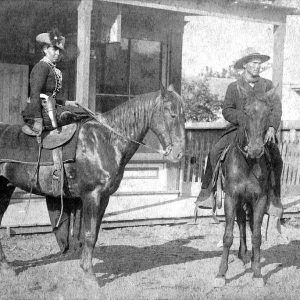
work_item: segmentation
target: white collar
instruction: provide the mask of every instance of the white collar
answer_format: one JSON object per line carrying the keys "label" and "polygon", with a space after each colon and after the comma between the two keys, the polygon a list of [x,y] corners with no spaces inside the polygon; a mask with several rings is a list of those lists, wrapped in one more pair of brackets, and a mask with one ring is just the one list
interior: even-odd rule
{"label": "white collar", "polygon": [[54,67],[56,67],[56,63],[55,65],[53,62],[50,62],[52,61],[45,56],[40,60],[43,61],[50,65]]}

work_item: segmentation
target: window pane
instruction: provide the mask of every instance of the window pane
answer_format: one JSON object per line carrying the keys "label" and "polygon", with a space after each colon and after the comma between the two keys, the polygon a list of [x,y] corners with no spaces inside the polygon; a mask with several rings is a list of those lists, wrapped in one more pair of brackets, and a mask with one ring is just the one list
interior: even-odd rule
{"label": "window pane", "polygon": [[121,43],[102,44],[97,55],[101,59],[98,59],[99,64],[97,70],[97,93],[118,94],[128,94],[128,39],[122,39]]}
{"label": "window pane", "polygon": [[130,88],[130,94],[135,95],[146,93],[158,90],[160,86],[160,79],[161,65],[160,61],[161,43],[159,42],[140,40],[131,40],[131,65]]}
{"label": "window pane", "polygon": [[103,113],[113,109],[117,106],[123,103],[128,100],[128,97],[126,96],[115,96],[101,95],[97,95],[96,98],[96,110],[97,112],[101,112]]}

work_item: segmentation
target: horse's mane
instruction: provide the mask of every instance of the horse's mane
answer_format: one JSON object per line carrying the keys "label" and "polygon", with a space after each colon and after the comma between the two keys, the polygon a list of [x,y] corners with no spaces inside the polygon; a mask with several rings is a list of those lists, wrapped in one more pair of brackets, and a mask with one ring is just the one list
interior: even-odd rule
{"label": "horse's mane", "polygon": [[159,95],[158,91],[154,92],[139,95],[123,103],[112,110],[102,114],[102,117],[104,117],[109,125],[114,128],[118,128],[118,131],[122,130],[122,132],[125,136],[129,137],[129,133],[132,133],[132,130],[137,130],[148,125],[151,119],[153,108],[156,103],[156,100]]}
{"label": "horse's mane", "polygon": [[[244,110],[246,113],[247,114],[251,117],[251,115],[249,107],[256,105],[258,104],[256,103],[260,103],[269,107],[270,107],[270,103],[269,103],[268,99],[267,99],[263,97],[250,97],[252,96],[245,98]],[[244,146],[246,141],[245,128],[244,126],[239,126],[237,129],[237,133],[234,142],[235,145]]]}

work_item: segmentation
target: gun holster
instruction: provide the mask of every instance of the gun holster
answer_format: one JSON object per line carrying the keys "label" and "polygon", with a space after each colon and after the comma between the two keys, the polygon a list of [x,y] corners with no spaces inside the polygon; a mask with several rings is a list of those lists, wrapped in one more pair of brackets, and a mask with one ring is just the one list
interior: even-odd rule
{"label": "gun holster", "polygon": [[42,101],[42,106],[43,106],[51,121],[52,126],[53,128],[57,128],[58,127],[57,123],[56,112],[56,103],[55,98],[51,97],[53,96],[48,96],[44,94],[40,94],[40,97]]}

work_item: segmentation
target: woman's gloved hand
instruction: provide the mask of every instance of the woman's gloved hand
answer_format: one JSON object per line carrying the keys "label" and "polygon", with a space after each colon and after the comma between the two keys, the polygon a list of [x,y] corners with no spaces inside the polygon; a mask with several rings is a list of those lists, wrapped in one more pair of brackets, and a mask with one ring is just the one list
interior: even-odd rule
{"label": "woman's gloved hand", "polygon": [[36,136],[40,136],[42,132],[43,128],[43,119],[41,118],[34,118],[34,123],[32,127],[32,130],[38,135]]}
{"label": "woman's gloved hand", "polygon": [[77,102],[73,101],[65,101],[65,105],[74,106],[74,107],[78,107],[79,105]]}

